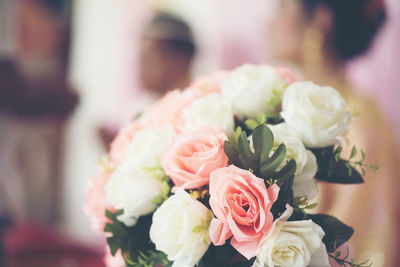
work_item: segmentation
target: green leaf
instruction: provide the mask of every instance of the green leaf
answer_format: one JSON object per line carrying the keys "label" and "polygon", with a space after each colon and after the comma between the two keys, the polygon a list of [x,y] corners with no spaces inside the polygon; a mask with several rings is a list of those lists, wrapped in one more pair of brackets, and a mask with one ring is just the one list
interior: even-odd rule
{"label": "green leaf", "polygon": [[168,197],[168,195],[170,191],[171,188],[167,182],[163,182],[162,187],[162,194],[167,197]]}
{"label": "green leaf", "polygon": [[122,214],[123,214],[123,210],[119,210],[116,212],[114,212],[114,213],[107,209],[106,209],[105,213],[107,218],[111,220],[115,219],[118,216]]}
{"label": "green leaf", "polygon": [[203,225],[199,225],[197,226],[192,229],[192,232],[197,233],[199,233],[205,230],[204,226]]}
{"label": "green leaf", "polygon": [[224,144],[224,149],[225,153],[233,164],[240,168],[252,171],[256,176],[266,180],[266,186],[270,186],[270,184],[277,182],[282,183],[287,179],[294,175],[296,168],[296,164],[294,160],[292,160],[285,164],[280,171],[276,171],[282,164],[286,155],[286,148],[284,144],[280,144],[271,156],[270,156],[274,143],[273,134],[267,125],[263,124],[258,126],[251,132],[254,149],[255,152],[251,151],[246,132],[244,131],[239,135],[237,147],[233,144],[227,141]]}
{"label": "green leaf", "polygon": [[362,176],[366,176],[366,172],[365,168],[362,168]]}
{"label": "green leaf", "polygon": [[280,166],[286,155],[286,148],[284,144],[280,144],[277,149],[272,156],[266,163],[262,164],[260,168],[260,172],[262,177],[269,177],[273,175],[276,169]]}
{"label": "green leaf", "polygon": [[335,150],[334,154],[337,155],[335,154],[340,154],[342,152],[343,148],[342,146],[338,146]]}
{"label": "green leaf", "polygon": [[211,244],[206,252],[200,260],[196,266],[197,267],[250,267],[253,265],[255,258],[248,260],[245,258],[230,245],[230,242],[225,242],[225,244],[221,246],[215,246]]}
{"label": "green leaf", "polygon": [[288,179],[287,179],[282,183],[279,185],[280,187],[278,198],[274,203],[272,206],[271,210],[272,214],[273,212],[274,218],[278,218],[286,209],[286,204],[291,204],[289,205],[293,206],[293,183],[294,177],[293,175]]}
{"label": "green leaf", "polygon": [[242,132],[242,128],[239,126],[237,126],[234,133],[233,137],[228,137],[229,142],[235,146],[237,146],[237,141],[239,137]]}
{"label": "green leaf", "polygon": [[279,183],[281,183],[286,180],[294,176],[294,174],[296,170],[296,163],[292,158],[277,174],[277,179]]}
{"label": "green leaf", "polygon": [[207,222],[209,225],[211,221],[214,217],[214,215],[212,211],[210,210],[208,210],[207,213]]}
{"label": "green leaf", "polygon": [[112,254],[114,257],[117,251],[120,247],[120,245],[121,241],[118,238],[114,237],[108,237],[106,240],[108,245],[110,249],[111,254]]}
{"label": "green leaf", "polygon": [[313,203],[309,205],[305,208],[308,209],[313,209],[317,207],[318,205],[318,203]]}
{"label": "green leaf", "polygon": [[225,141],[223,146],[224,150],[225,153],[231,162],[236,166],[240,168],[243,168],[243,165],[239,157],[239,154],[235,146],[229,142],[227,141]]}
{"label": "green leaf", "polygon": [[361,158],[360,162],[362,163],[365,159],[366,155],[364,151],[362,149],[361,151]]}
{"label": "green leaf", "polygon": [[[362,177],[358,171],[353,167],[347,164],[348,163],[344,160],[339,160],[334,166],[333,170],[331,174],[326,181],[329,182],[333,183],[348,184],[359,184],[364,182],[363,178]],[[325,180],[323,179],[319,179],[319,177],[316,177],[320,180]]]}
{"label": "green leaf", "polygon": [[240,160],[244,163],[244,165],[250,169],[254,169],[253,170],[257,169],[257,164],[255,155],[252,153],[248,142],[246,133],[242,132],[238,140],[238,148]]}
{"label": "green leaf", "polygon": [[269,154],[274,144],[274,139],[272,131],[264,124],[262,124],[255,128],[252,134],[253,145],[254,147],[256,157],[259,159],[259,164],[263,164],[266,163],[269,158]]}
{"label": "green leaf", "polygon": [[[338,151],[342,151],[340,147],[335,150],[333,146],[329,147],[321,148],[311,150],[315,155],[317,159],[318,170],[316,176],[315,176],[318,180],[332,183],[351,184],[356,184],[363,183],[363,179],[359,172],[353,167],[345,160],[341,159],[335,160]],[[348,168],[352,168],[350,172]]]}
{"label": "green leaf", "polygon": [[336,154],[335,155],[335,160],[337,163],[340,159],[340,154],[338,153]]}
{"label": "green leaf", "polygon": [[164,199],[164,197],[160,195],[157,196],[152,199],[152,203],[156,205],[158,205],[162,203],[163,203]]}
{"label": "green leaf", "polygon": [[349,159],[350,159],[354,158],[357,154],[357,148],[354,146],[353,146],[351,151]]}
{"label": "green leaf", "polygon": [[151,267],[159,265],[166,267],[171,267],[172,263],[168,261],[167,256],[163,253],[159,251],[155,251],[155,246],[150,240],[149,233],[152,222],[152,214],[140,217],[137,219],[137,223],[132,227],[128,227],[117,219],[117,216],[121,214],[123,210],[114,213],[106,209],[106,216],[110,221],[105,226],[104,231],[112,234],[112,236],[107,238],[107,243],[113,256],[119,250],[121,251],[127,267]]}
{"label": "green leaf", "polygon": [[203,241],[205,245],[208,245],[209,241],[208,234],[204,234]]}
{"label": "green leaf", "polygon": [[350,239],[354,232],[353,228],[343,223],[334,217],[329,215],[323,214],[316,214],[314,215],[309,215],[312,221],[320,226],[323,230],[325,234],[322,240],[326,246],[328,253],[334,252],[338,246],[339,247]]}
{"label": "green leaf", "polygon": [[173,263],[169,261],[168,260],[167,255],[160,251],[157,251],[149,250],[144,253],[140,251],[137,253],[138,255],[136,260],[132,259],[129,258],[125,256],[124,258],[127,264],[126,266],[129,267],[151,267],[158,266],[167,267],[171,267]]}
{"label": "green leaf", "polygon": [[142,170],[149,172],[153,172],[158,171],[161,169],[157,166],[153,166],[153,167],[148,166],[144,166],[143,165]]}
{"label": "green leaf", "polygon": [[259,113],[257,116],[257,120],[259,124],[263,124],[266,123],[267,119],[266,115],[263,113]]}
{"label": "green leaf", "polygon": [[256,121],[252,119],[247,119],[245,122],[246,127],[251,130],[255,129],[258,125],[259,123]]}

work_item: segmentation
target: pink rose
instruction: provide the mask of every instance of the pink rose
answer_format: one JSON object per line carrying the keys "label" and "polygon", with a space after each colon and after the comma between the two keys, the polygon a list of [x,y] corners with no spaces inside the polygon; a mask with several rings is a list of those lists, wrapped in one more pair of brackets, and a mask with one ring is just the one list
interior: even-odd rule
{"label": "pink rose", "polygon": [[220,94],[221,92],[221,84],[223,79],[227,76],[227,72],[221,71],[220,71],[211,75],[205,76],[198,78],[194,81],[190,87],[191,88],[196,88],[200,90],[206,94],[212,93],[216,93]]}
{"label": "pink rose", "polygon": [[244,256],[249,259],[255,256],[258,252],[261,239],[270,229],[273,223],[273,216],[270,211],[273,203],[276,201],[279,191],[279,187],[275,184],[266,189],[266,187],[263,179],[257,177],[248,171],[240,169],[233,165],[216,170],[210,174],[210,205],[216,217],[211,222],[209,233],[210,238],[214,244],[218,246],[223,245],[228,238],[232,237],[231,241],[231,245]]}
{"label": "pink rose", "polygon": [[228,165],[228,159],[223,150],[223,143],[227,138],[223,131],[215,128],[202,128],[193,132],[186,132],[177,137],[176,140],[165,152],[162,159],[162,166],[167,175],[169,175],[176,186],[188,189],[199,188],[209,183],[210,173],[217,169]]}
{"label": "pink rose", "polygon": [[182,115],[182,111],[187,107],[196,99],[204,95],[205,94],[196,88],[192,88],[181,91],[177,89],[169,92],[163,97],[158,101],[151,106],[149,108],[143,115],[139,120],[142,125],[149,126],[159,126],[168,123],[172,125],[177,130],[184,124],[184,120]]}
{"label": "pink rose", "polygon": [[110,146],[110,150],[109,154],[111,162],[118,165],[122,163],[126,157],[125,153],[128,146],[133,139],[136,134],[141,128],[141,126],[139,126],[137,122],[131,122],[131,123],[125,126],[119,131],[117,135],[112,142]]}
{"label": "pink rose", "polygon": [[279,66],[275,68],[278,74],[290,84],[298,80],[297,74],[290,68],[288,67],[283,66]]}
{"label": "pink rose", "polygon": [[108,181],[111,173],[105,171],[100,174],[90,179],[87,188],[86,196],[85,211],[89,216],[92,225],[91,226],[95,232],[102,233],[105,225],[108,221],[105,215],[106,208],[113,210],[107,203],[104,190],[104,186]]}

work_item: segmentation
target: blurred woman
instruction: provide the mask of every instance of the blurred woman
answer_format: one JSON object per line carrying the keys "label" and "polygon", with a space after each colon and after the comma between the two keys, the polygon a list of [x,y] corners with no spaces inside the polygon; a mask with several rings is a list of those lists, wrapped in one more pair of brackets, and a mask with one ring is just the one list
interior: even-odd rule
{"label": "blurred woman", "polygon": [[373,266],[392,266],[400,266],[397,253],[398,245],[398,203],[395,190],[397,177],[400,170],[397,160],[399,153],[398,147],[385,120],[381,115],[372,99],[356,94],[351,88],[345,76],[346,62],[366,52],[385,19],[385,10],[382,0],[278,0],[274,16],[269,25],[268,45],[271,60],[285,61],[295,65],[300,69],[306,79],[312,80],[319,84],[331,86],[339,90],[348,102],[350,111],[354,114],[351,128],[347,134],[348,140],[356,140],[352,145],[343,139],[343,146],[349,151],[353,145],[364,150],[367,154],[366,163],[379,163],[380,169],[376,174],[369,172],[363,185],[343,185],[320,183],[319,212],[336,214],[339,219],[355,228],[355,233],[350,243],[358,257],[367,257],[373,260]]}

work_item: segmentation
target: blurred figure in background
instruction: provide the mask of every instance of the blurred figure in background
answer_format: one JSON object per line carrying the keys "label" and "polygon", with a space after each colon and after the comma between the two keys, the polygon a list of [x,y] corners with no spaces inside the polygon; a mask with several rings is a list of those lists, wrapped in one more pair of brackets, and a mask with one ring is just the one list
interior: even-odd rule
{"label": "blurred figure in background", "polygon": [[158,99],[168,91],[178,88],[182,89],[188,86],[191,78],[191,67],[196,49],[191,30],[187,24],[182,20],[166,13],[157,13],[144,30],[140,46],[140,80],[147,93],[155,94]]}
{"label": "blurred figure in background", "polygon": [[[9,13],[14,12],[8,25],[13,33],[14,52],[0,57],[0,217],[12,224],[4,231],[0,231],[0,243],[4,242],[5,257],[0,256],[0,260],[6,259],[7,266],[61,266],[63,260],[72,261],[76,264],[83,262],[90,263],[90,258],[99,257],[95,252],[72,242],[55,230],[61,220],[61,196],[63,192],[61,185],[61,153],[65,121],[74,109],[79,99],[71,89],[67,81],[67,75],[69,44],[69,14],[65,0],[21,0],[13,2],[2,2],[16,5],[14,11],[1,4],[2,12]],[[93,266],[101,266],[101,261],[97,260],[98,265]],[[83,264],[73,266],[91,266]]]}
{"label": "blurred figure in background", "polygon": [[[134,105],[129,112],[133,118],[138,115],[147,107],[169,91],[175,89],[182,89],[186,88],[191,80],[191,67],[196,51],[196,47],[191,30],[186,22],[175,16],[165,13],[160,12],[155,14],[143,31],[140,43],[139,60],[139,80],[143,88],[138,94]],[[109,127],[101,128],[101,132],[102,139],[106,146],[111,142],[118,130]]]}
{"label": "blurred figure in background", "polygon": [[1,194],[1,211],[10,214],[16,221],[31,220],[47,222],[54,222],[58,219],[59,205],[59,183],[60,167],[59,160],[63,126],[64,122],[77,104],[77,95],[70,89],[66,80],[68,47],[68,26],[66,18],[60,15],[63,9],[63,1],[34,1],[20,0],[18,4],[14,23],[16,35],[16,50],[14,55],[0,59],[0,129],[1,156],[0,161],[2,174],[0,182],[3,190]]}
{"label": "blurred figure in background", "polygon": [[[348,133],[349,140],[357,140],[355,146],[364,150],[367,155],[366,163],[378,163],[380,168],[376,175],[369,173],[366,178],[366,183],[361,186],[344,186],[333,184],[320,183],[320,191],[319,210],[322,212],[336,214],[340,220],[354,227],[356,232],[350,243],[354,248],[357,256],[366,256],[373,260],[373,266],[382,266],[385,259],[385,266],[399,266],[399,260],[397,251],[399,247],[398,241],[399,237],[398,224],[399,219],[397,194],[395,190],[400,169],[397,160],[399,156],[398,144],[392,135],[391,129],[387,124],[387,120],[382,117],[374,101],[364,96],[356,94],[351,88],[346,78],[345,72],[346,62],[366,52],[385,19],[385,9],[383,1],[377,0],[354,0],[350,1],[334,0],[278,0],[274,17],[271,21],[269,27],[268,46],[271,59],[289,62],[297,66],[307,79],[312,80],[319,84],[331,86],[339,90],[348,101],[350,111],[358,114],[353,117],[352,126]],[[348,144],[345,139],[342,145],[349,151],[353,144]]]}

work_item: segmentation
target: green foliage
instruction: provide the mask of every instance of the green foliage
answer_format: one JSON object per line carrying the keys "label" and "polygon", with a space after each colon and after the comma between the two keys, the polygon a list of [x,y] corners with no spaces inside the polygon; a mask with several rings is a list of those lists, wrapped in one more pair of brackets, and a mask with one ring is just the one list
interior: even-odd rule
{"label": "green foliage", "polygon": [[273,107],[271,111],[270,111],[265,114],[267,118],[267,122],[271,124],[276,124],[282,121],[280,114],[282,110],[281,105],[282,98],[282,94],[286,88],[287,88],[288,84],[282,84],[272,89],[272,95],[270,99],[267,103],[268,106]]}
{"label": "green foliage", "polygon": [[268,123],[267,122],[267,118],[266,114],[262,113],[259,113],[256,119],[249,119],[245,120],[245,125],[248,129],[252,131],[253,130],[258,126],[262,124]]}
{"label": "green foliage", "polygon": [[225,141],[224,148],[225,153],[233,164],[240,168],[252,171],[257,177],[264,178],[270,184],[277,183],[281,185],[287,180],[294,176],[296,169],[296,163],[293,159],[286,163],[284,167],[278,171],[278,167],[280,167],[286,156],[286,148],[284,144],[280,144],[276,150],[272,153],[272,149],[274,144],[274,140],[272,132],[265,124],[261,124],[254,129],[252,133],[252,138],[254,149],[252,152],[245,130],[238,135],[236,132],[237,140],[237,144],[234,142]]}
{"label": "green foliage", "polygon": [[200,219],[200,225],[196,226],[191,230],[195,233],[199,233],[204,232],[204,240],[203,240],[206,245],[209,243],[208,232],[211,221],[214,217],[214,215],[212,211],[210,210],[208,210],[206,220],[202,219]]}
{"label": "green foliage", "polygon": [[[111,233],[111,236],[107,238],[107,244],[109,245],[112,256],[120,249],[125,260],[127,267],[135,266],[142,267],[154,266],[158,264],[165,264],[166,262],[169,264],[166,260],[166,256],[160,252],[156,252],[154,245],[150,240],[149,233],[150,227],[152,223],[152,214],[138,218],[137,222],[133,227],[128,227],[117,219],[118,215],[122,214],[122,210],[113,213],[106,209],[106,217],[111,221],[105,225],[104,232]],[[171,266],[170,264],[165,266]]]}
{"label": "green foliage", "polygon": [[162,182],[162,190],[161,194],[157,196],[152,199],[152,203],[156,205],[160,205],[166,200],[167,200],[171,193],[172,181],[171,183],[170,177],[165,174],[162,168],[158,158],[157,157],[157,162],[156,166],[150,167],[142,167],[144,171],[146,171],[150,173],[153,177],[161,182]]}
{"label": "green foliage", "polygon": [[[379,168],[379,166],[375,164],[365,164],[365,154],[363,150],[358,150],[354,145],[352,148],[348,159],[342,159],[342,153],[343,149],[340,145],[335,148],[333,145],[328,147],[315,149],[311,149],[317,158],[318,167],[318,171],[316,175],[316,178],[323,181],[335,183],[350,184],[356,184],[364,182],[363,178],[369,170],[376,172]],[[360,153],[360,159],[355,161],[355,157]]]}
{"label": "green foliage", "polygon": [[257,117],[257,118],[254,119],[250,118],[245,120],[244,123],[244,124],[248,130],[252,131],[253,130],[258,126],[262,124],[270,123],[271,124],[276,124],[280,123],[282,119],[281,120],[280,114],[279,116],[281,110],[280,109],[275,109],[278,111],[263,113],[259,113]]}
{"label": "green foliage", "polygon": [[161,205],[164,201],[168,199],[171,194],[171,187],[169,178],[168,176],[168,180],[164,180],[162,183],[162,190],[161,194],[157,196],[152,199],[152,203],[156,205]]}
{"label": "green foliage", "polygon": [[289,205],[293,206],[293,184],[294,176],[291,176],[290,178],[286,180],[281,184],[280,183],[280,188],[277,200],[276,200],[272,206],[271,211],[274,216],[275,219],[279,217],[286,209],[286,204],[291,204]]}
{"label": "green foliage", "polygon": [[296,163],[293,159],[288,162],[279,170],[285,160],[286,152],[286,148],[284,144],[280,144],[275,151],[272,151],[274,144],[274,139],[273,134],[269,128],[264,124],[259,124],[252,132],[253,151],[251,148],[245,131],[237,130],[235,134],[235,140],[230,142],[226,141],[224,144],[224,150],[231,163],[240,168],[253,172],[256,176],[264,179],[267,186],[277,183],[280,187],[278,198],[273,205],[271,211],[276,219],[286,208],[286,203],[292,204],[293,200],[293,184],[294,174],[296,170]]}
{"label": "green foliage", "polygon": [[129,228],[125,226],[122,222],[117,221],[117,216],[122,214],[124,210],[120,210],[114,213],[113,213],[108,210],[106,210],[106,216],[111,222],[106,224],[104,230],[105,232],[109,232],[112,233],[112,236],[107,238],[107,242],[110,248],[111,253],[113,256],[116,254],[117,250],[123,246],[125,240],[129,235]]}
{"label": "green foliage", "polygon": [[365,261],[361,263],[355,263],[355,259],[354,258],[350,258],[349,260],[349,249],[347,246],[347,251],[345,256],[342,256],[340,251],[335,251],[334,255],[329,255],[331,254],[327,255],[332,258],[341,266],[346,267],[350,266],[351,267],[368,267],[372,266],[372,262],[371,262],[368,260]]}
{"label": "green foliage", "polygon": [[137,260],[132,260],[128,258],[124,257],[127,264],[127,267],[153,267],[159,265],[163,267],[171,267],[173,263],[168,260],[167,255],[162,252],[158,251],[148,251],[145,253],[139,252],[138,255]]}
{"label": "green foliage", "polygon": [[[371,170],[375,173],[379,168],[379,165],[375,164],[366,164],[364,163],[366,155],[364,151],[360,149],[361,158],[358,160],[352,160],[358,153],[358,149],[354,146],[353,146],[348,160],[345,160],[347,169],[348,169],[349,175],[351,175],[352,170],[357,168],[362,171],[362,176],[365,176],[367,172]],[[336,157],[340,157],[340,155],[341,149],[339,153],[339,156]]]}
{"label": "green foliage", "polygon": [[240,136],[242,132],[242,128],[241,126],[237,126],[233,136],[233,138],[229,138],[229,142],[233,144],[235,146],[237,146],[239,136]]}
{"label": "green foliage", "polygon": [[305,197],[295,197],[293,203],[294,209],[299,211],[305,213],[305,210],[309,210],[313,209],[317,207],[318,203],[310,203],[308,199]]}
{"label": "green foliage", "polygon": [[248,260],[244,257],[238,252],[230,245],[230,240],[227,240],[224,245],[220,246],[215,246],[211,244],[205,254],[199,262],[197,267],[250,267],[253,265],[255,258]]}
{"label": "green foliage", "polygon": [[342,150],[340,146],[335,149],[334,150],[334,146],[324,147],[326,148],[311,149],[317,158],[318,170],[315,177],[319,180],[332,183],[351,184],[356,184],[363,183],[364,181],[360,173],[355,169],[351,166],[348,165],[347,161],[340,158],[340,154]]}
{"label": "green foliage", "polygon": [[288,85],[286,84],[282,84],[272,89],[270,100],[266,102],[266,106],[268,106],[270,110],[265,113],[259,113],[256,118],[249,118],[244,121],[244,125],[247,129],[251,131],[255,129],[259,125],[268,123],[269,124],[277,124],[282,122],[282,118],[280,114],[282,110],[281,105],[282,98],[282,94]]}
{"label": "green foliage", "polygon": [[326,246],[328,253],[335,252],[336,248],[340,246],[346,242],[350,239],[354,232],[353,228],[343,223],[336,218],[332,216],[324,214],[313,214],[308,216],[312,221],[320,226],[323,230],[325,234],[322,240]]}

